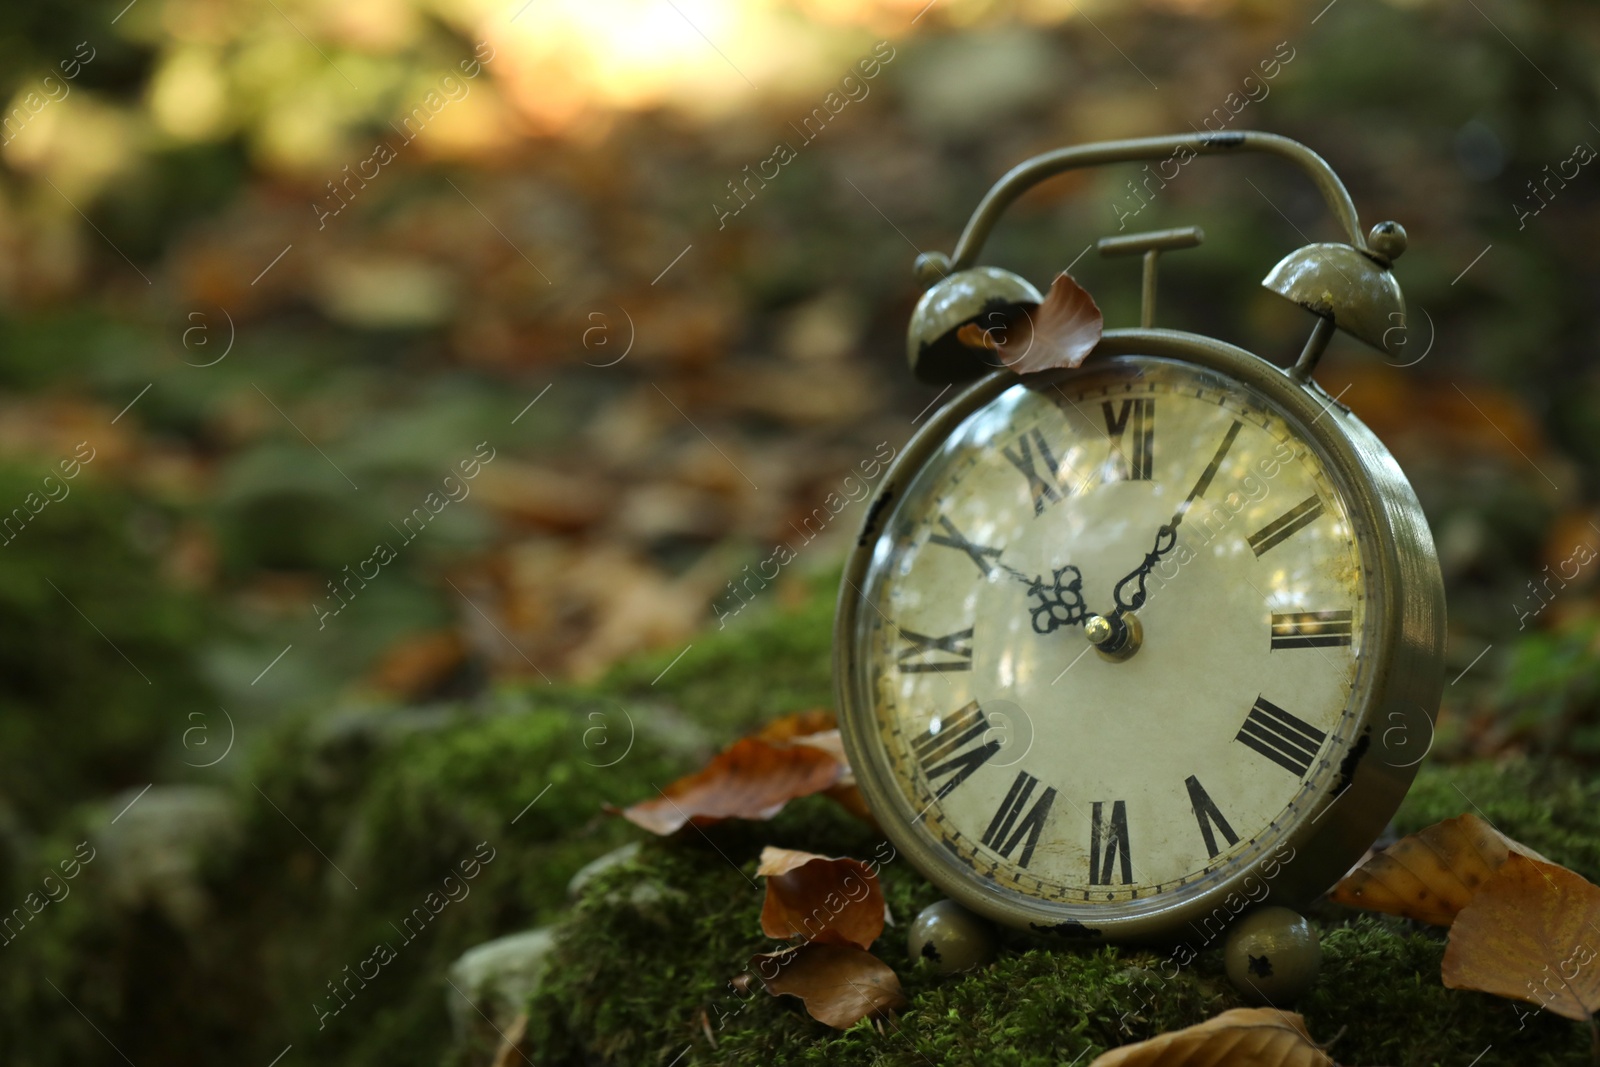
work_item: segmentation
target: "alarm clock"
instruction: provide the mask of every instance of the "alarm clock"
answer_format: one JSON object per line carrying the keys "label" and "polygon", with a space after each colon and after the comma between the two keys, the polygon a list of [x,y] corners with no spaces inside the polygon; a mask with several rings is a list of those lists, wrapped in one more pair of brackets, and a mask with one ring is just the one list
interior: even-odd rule
{"label": "alarm clock", "polygon": [[[1068,147],[1027,160],[995,183],[972,215],[952,255],[921,254],[915,274],[928,287],[911,318],[907,350],[913,373],[931,383],[971,382],[916,434],[886,475],[844,573],[836,618],[834,664],[842,741],[866,802],[899,853],[960,905],[1011,927],[1074,940],[1171,943],[1215,930],[1264,901],[1299,908],[1330,887],[1377,838],[1400,803],[1430,742],[1442,686],[1445,603],[1432,537],[1413,489],[1383,443],[1311,377],[1335,327],[1390,353],[1404,343],[1404,301],[1389,267],[1406,246],[1402,227],[1383,222],[1363,237],[1348,191],[1326,162],[1303,144],[1270,133],[1175,135]],[[1303,246],[1278,263],[1262,284],[1314,313],[1311,335],[1287,370],[1221,339],[1153,327],[1157,257],[1202,241],[1197,228],[1107,238],[1101,252],[1144,257],[1142,326],[1107,330],[1080,366],[1016,375],[972,334],[1031,314],[1043,297],[1025,278],[974,261],[1001,212],[1028,187],[1072,168],[1138,160],[1178,159],[1261,151],[1290,160],[1312,176],[1347,240]]]}

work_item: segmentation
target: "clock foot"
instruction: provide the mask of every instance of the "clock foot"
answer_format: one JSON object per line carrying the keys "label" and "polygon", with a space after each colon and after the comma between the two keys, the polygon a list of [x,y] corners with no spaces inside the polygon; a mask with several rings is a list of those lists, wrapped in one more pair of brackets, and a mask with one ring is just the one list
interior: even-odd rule
{"label": "clock foot", "polygon": [[1248,913],[1229,930],[1224,943],[1225,966],[1229,979],[1247,1001],[1281,1007],[1291,1004],[1310,990],[1320,970],[1321,956],[1318,935],[1303,916],[1288,907],[1268,906]]}
{"label": "clock foot", "polygon": [[922,910],[911,926],[908,938],[908,952],[913,960],[921,958],[930,960],[941,973],[955,973],[987,964],[995,955],[996,943],[992,926],[984,919],[964,909],[953,900],[943,899]]}

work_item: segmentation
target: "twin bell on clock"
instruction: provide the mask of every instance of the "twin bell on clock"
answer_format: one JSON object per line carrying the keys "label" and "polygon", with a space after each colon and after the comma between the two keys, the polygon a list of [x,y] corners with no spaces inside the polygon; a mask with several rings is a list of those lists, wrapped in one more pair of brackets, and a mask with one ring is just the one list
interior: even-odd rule
{"label": "twin bell on clock", "polygon": [[[887,474],[846,568],[835,624],[835,674],[842,738],[865,799],[899,851],[962,908],[1038,935],[1074,943],[1151,942],[1192,953],[1253,923],[1267,905],[1301,908],[1330,887],[1383,832],[1428,749],[1441,690],[1445,605],[1432,537],[1413,489],[1383,443],[1312,377],[1335,328],[1392,354],[1404,343],[1404,301],[1389,266],[1406,248],[1403,228],[1385,221],[1364,235],[1345,185],[1317,153],[1280,135],[1246,132],[1170,136],[1068,147],[1029,159],[998,180],[976,208],[953,252],[920,255],[915,274],[928,288],[911,318],[907,356],[919,380],[969,384],[916,433]],[[1073,168],[1129,161],[1267,152],[1299,166],[1316,184],[1346,239],[1295,249],[1265,276],[1264,286],[1314,313],[1309,336],[1286,368],[1216,338],[1153,326],[1159,254],[1201,243],[1195,227],[1103,239],[1102,253],[1143,255],[1143,310],[1139,327],[1095,330],[1074,358],[1020,363],[992,339],[997,325],[1047,342],[1055,302],[1018,275],[975,261],[1003,210],[1032,185]],[[1300,935],[1269,925],[1264,943]]]}

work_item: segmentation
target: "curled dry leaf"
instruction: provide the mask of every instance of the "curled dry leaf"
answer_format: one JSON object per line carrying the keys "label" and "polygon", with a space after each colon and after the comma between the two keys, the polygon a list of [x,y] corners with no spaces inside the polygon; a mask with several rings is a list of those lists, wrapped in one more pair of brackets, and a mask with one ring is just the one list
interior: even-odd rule
{"label": "curled dry leaf", "polygon": [[1330,894],[1330,899],[1343,905],[1396,915],[1448,927],[1482,884],[1486,883],[1513,852],[1543,861],[1544,857],[1503,835],[1478,816],[1468,813],[1433,825],[1404,838],[1375,855],[1345,877]]}
{"label": "curled dry leaf", "polygon": [[803,938],[811,942],[849,944],[865,949],[882,933],[886,906],[877,878],[863,862],[848,858],[835,858],[769,846],[763,850],[758,874],[768,879],[761,918],[763,933],[776,938]]}
{"label": "curled dry leaf", "polygon": [[622,809],[621,814],[634,824],[659,835],[672,834],[691,822],[701,826],[728,818],[769,820],[791,800],[835,787],[841,774],[841,766],[828,752],[814,747],[770,742],[754,737],[739,740],[719,754],[703,770],[672,782],[659,796]]}
{"label": "curled dry leaf", "polygon": [[1100,341],[1103,331],[1103,315],[1090,294],[1067,273],[1063,272],[1056,277],[1043,303],[1035,310],[1018,319],[1000,336],[985,335],[1006,366],[1019,375],[1056,368],[1078,367]]}
{"label": "curled dry leaf", "polygon": [[1230,1010],[1200,1024],[1108,1051],[1092,1062],[1089,1067],[1276,1067],[1338,1067],[1311,1039],[1301,1015],[1267,1008],[1242,1008]]}
{"label": "curled dry leaf", "polygon": [[1600,888],[1565,867],[1512,854],[1457,915],[1442,963],[1442,981],[1449,988],[1474,990],[1531,1002],[1567,1018],[1583,1021],[1600,1009]]}
{"label": "curled dry leaf", "polygon": [[773,996],[792,995],[801,998],[812,1017],[836,1029],[846,1029],[866,1016],[903,1007],[908,1003],[893,970],[870,953],[854,946],[811,942],[782,952],[759,954],[751,958],[747,966],[762,977],[767,991]]}

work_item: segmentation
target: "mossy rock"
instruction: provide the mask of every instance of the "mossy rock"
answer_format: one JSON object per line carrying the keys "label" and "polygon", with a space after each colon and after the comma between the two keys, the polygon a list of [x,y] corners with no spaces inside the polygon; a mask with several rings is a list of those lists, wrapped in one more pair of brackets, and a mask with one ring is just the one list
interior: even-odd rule
{"label": "mossy rock", "polygon": [[[530,1005],[535,1062],[585,1064],[825,1064],[852,1065],[993,1064],[1026,1067],[1082,1062],[1109,1048],[1196,1023],[1243,1002],[1226,980],[1215,948],[1181,970],[1160,952],[1112,947],[1077,950],[1041,947],[1015,935],[993,964],[971,973],[947,977],[905,953],[905,925],[940,894],[903,861],[882,866],[880,880],[898,926],[887,930],[873,950],[899,974],[911,1004],[885,1027],[866,1022],[840,1034],[809,1018],[795,999],[769,997],[757,985],[743,995],[728,983],[754,954],[780,947],[760,935],[761,885],[753,874],[762,843],[861,856],[881,855],[882,839],[861,824],[850,825],[826,801],[808,798],[764,827],[735,827],[646,844],[632,862],[610,869],[587,886],[565,929],[551,977]],[[1418,1067],[1444,1063],[1557,1064],[1588,1062],[1589,1033],[1578,1024],[1488,995],[1446,990],[1439,978],[1444,932],[1404,921],[1325,906],[1312,916],[1324,949],[1321,979],[1298,1009],[1340,1062]],[[1526,764],[1430,769],[1399,821],[1410,828],[1461,812],[1444,799],[1460,784],[1505,831],[1582,870],[1592,863],[1600,814],[1600,784]]]}
{"label": "mossy rock", "polygon": [[[135,1062],[269,1062],[292,1043],[297,1062],[351,1065],[482,1065],[494,1050],[453,1041],[445,975],[465,950],[518,930],[554,926],[559,932],[546,982],[528,1001],[528,1057],[538,1064],[1002,1064],[1087,1063],[1095,1051],[1203,1020],[1239,1002],[1213,950],[1176,974],[1160,953],[1111,947],[1074,951],[1011,938],[991,966],[952,977],[906,955],[909,920],[940,894],[901,858],[883,862],[881,880],[896,923],[874,949],[900,975],[911,1005],[882,1028],[865,1022],[842,1034],[813,1021],[795,1000],[728,986],[753,954],[776,947],[760,935],[756,859],[765,844],[884,859],[882,836],[823,797],[800,799],[769,823],[734,823],[657,840],[602,809],[646,798],[754,724],[782,713],[830,703],[831,588],[824,579],[801,607],[743,616],[675,661],[672,651],[621,667],[598,687],[513,686],[461,705],[369,711],[284,725],[232,785],[239,843],[209,853],[197,877],[212,916],[199,934],[175,929],[154,910],[130,911],[109,898],[107,870],[89,864],[69,897],[9,946],[0,981],[0,1061],[29,1065],[114,1062],[107,1039]],[[1471,1064],[1534,1064],[1585,1062],[1587,1031],[1544,1013],[1519,1024],[1520,1005],[1440,985],[1441,932],[1324,906],[1313,914],[1326,954],[1321,982],[1301,1007],[1313,1032],[1346,1064]],[[1561,763],[1425,767],[1396,824],[1403,831],[1475,808],[1512,835],[1592,878],[1600,874],[1600,785]],[[70,815],[34,852],[62,856],[104,812],[95,807]],[[637,853],[591,877],[574,904],[566,883],[581,866],[629,841]],[[462,862],[493,849],[468,878]],[[373,964],[380,944],[393,956]]]}

